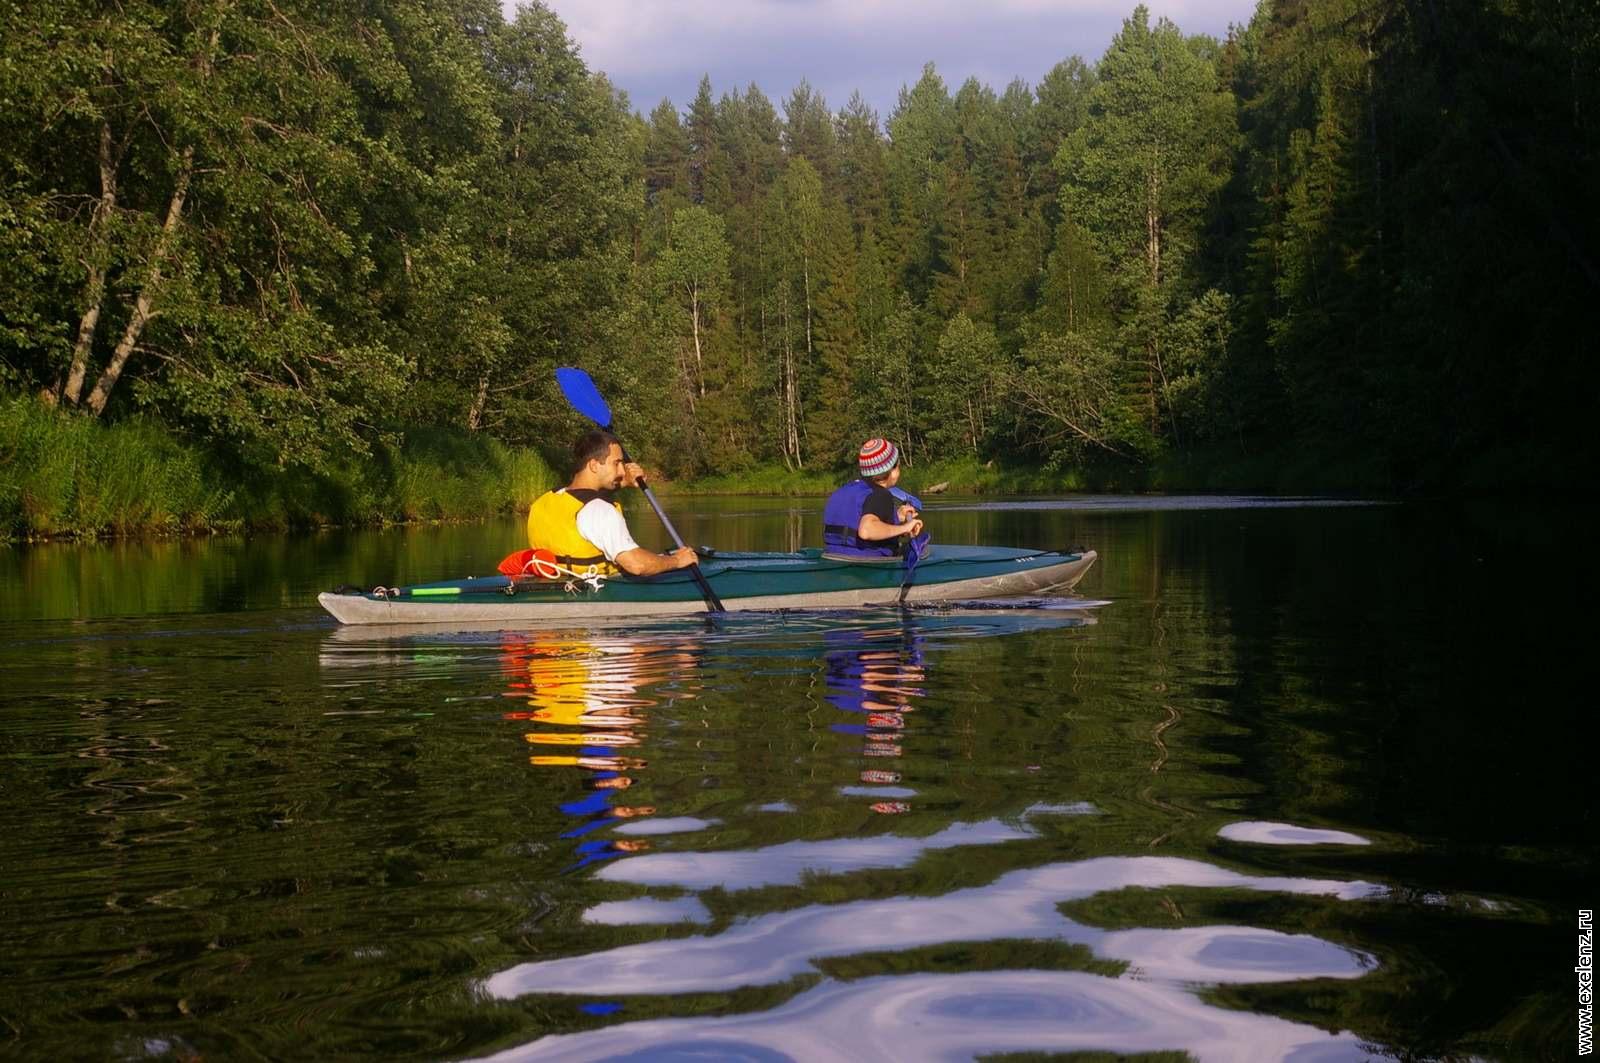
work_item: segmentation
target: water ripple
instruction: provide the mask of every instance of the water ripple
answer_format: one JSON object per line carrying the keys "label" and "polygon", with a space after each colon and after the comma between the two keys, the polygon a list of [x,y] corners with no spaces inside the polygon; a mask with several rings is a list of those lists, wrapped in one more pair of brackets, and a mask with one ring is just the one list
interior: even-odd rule
{"label": "water ripple", "polygon": [[1181,1051],[1202,1062],[1365,1060],[1369,1056],[1355,1037],[1267,1016],[1212,1007],[1176,987],[1075,972],[1009,971],[952,975],[924,974],[823,983],[770,1012],[729,1017],[641,1021],[578,1034],[553,1036],[494,1055],[493,1060],[844,1060],[877,1059],[969,1060],[980,1055],[1014,1052],[1113,1051],[1119,1053]]}
{"label": "water ripple", "polygon": [[654,925],[680,923],[709,923],[711,917],[704,904],[696,897],[662,899],[646,897],[622,901],[601,902],[586,910],[583,915],[583,922],[604,925]]}
{"label": "water ripple", "polygon": [[1369,840],[1353,833],[1337,830],[1308,828],[1286,823],[1262,821],[1242,821],[1225,825],[1218,830],[1218,836],[1228,840],[1265,845],[1309,845],[1332,844],[1365,846],[1372,844]]}
{"label": "water ripple", "polygon": [[[817,904],[745,920],[715,936],[642,943],[560,959],[521,964],[486,979],[482,988],[491,997],[510,998],[534,993],[673,994],[775,984],[815,971],[814,959],[949,943],[1026,938],[1081,944],[1101,955],[1132,962],[1141,977],[1168,981],[1259,982],[1303,978],[1356,978],[1376,966],[1373,957],[1301,936],[1254,928],[1228,927],[1108,932],[1070,920],[1056,910],[1061,903],[1129,887],[1231,888],[1356,900],[1384,895],[1384,888],[1366,882],[1251,876],[1188,859],[1157,857],[1107,857],[1010,872],[988,886],[959,890],[937,897],[899,897],[833,905]],[[654,864],[651,884],[669,884],[662,860],[674,860],[685,876],[673,884],[699,889],[716,883],[707,873],[717,862],[697,863],[691,858],[741,854],[673,854],[632,858],[608,867],[609,877],[640,881],[629,865]]]}
{"label": "water ripple", "polygon": [[926,838],[907,838],[894,835],[815,841],[796,841],[749,851],[662,853],[629,858],[601,869],[597,877],[639,885],[674,886],[690,889],[722,888],[735,891],[777,885],[796,885],[812,874],[836,874],[875,868],[896,868],[911,865],[923,852],[967,845],[985,845],[1033,837],[1032,833],[998,821],[987,821],[975,824],[956,823]]}

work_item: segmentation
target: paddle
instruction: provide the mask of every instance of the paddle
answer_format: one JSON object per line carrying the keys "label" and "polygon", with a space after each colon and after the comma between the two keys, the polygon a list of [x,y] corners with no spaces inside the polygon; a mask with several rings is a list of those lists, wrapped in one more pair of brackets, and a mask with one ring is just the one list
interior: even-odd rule
{"label": "paddle", "polygon": [[[579,368],[562,367],[555,370],[557,382],[565,397],[575,410],[605,431],[612,431],[612,412],[587,373]],[[677,547],[683,548],[685,544],[641,474],[636,482]],[[697,563],[688,568],[711,612],[726,612],[723,604]],[[623,453],[624,463],[630,460],[624,446]]]}
{"label": "paddle", "polygon": [[[931,535],[924,526],[924,531],[909,540],[906,551],[906,571],[899,594],[898,601],[902,605],[906,602],[917,564],[927,551],[931,541]],[[912,505],[920,514],[923,507],[920,499],[896,486],[889,489],[898,501]]]}

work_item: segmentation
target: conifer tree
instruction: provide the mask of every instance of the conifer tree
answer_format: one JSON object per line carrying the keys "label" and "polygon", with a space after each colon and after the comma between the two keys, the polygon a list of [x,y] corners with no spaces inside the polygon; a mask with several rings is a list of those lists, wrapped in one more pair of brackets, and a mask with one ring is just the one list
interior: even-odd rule
{"label": "conifer tree", "polygon": [[662,204],[672,201],[689,201],[692,189],[689,172],[690,142],[677,110],[670,99],[664,98],[650,114],[649,131],[644,158],[644,173],[647,197],[652,204]]}
{"label": "conifer tree", "polygon": [[857,236],[869,230],[882,231],[885,219],[887,171],[885,145],[877,114],[857,91],[835,121],[840,164],[839,192],[850,211]]}
{"label": "conifer tree", "polygon": [[804,158],[816,172],[824,188],[831,193],[836,186],[838,170],[837,148],[831,115],[822,96],[814,91],[803,79],[784,103],[783,143],[786,156],[791,159]]}
{"label": "conifer tree", "polygon": [[855,388],[861,357],[856,249],[849,213],[842,203],[834,202],[824,206],[817,256],[819,280],[814,298],[816,370],[815,399],[809,405],[807,436],[816,459],[826,466],[846,465],[860,431],[855,418]]}
{"label": "conifer tree", "polygon": [[932,64],[926,65],[917,84],[901,90],[896,108],[887,123],[891,146],[888,169],[889,223],[882,241],[890,251],[900,282],[916,303],[927,297],[938,264],[937,229],[945,187],[945,163],[954,139],[954,111],[947,90]]}
{"label": "conifer tree", "polygon": [[704,205],[718,211],[726,210],[731,204],[731,181],[719,139],[716,107],[713,101],[711,83],[708,75],[702,78],[687,117],[685,132],[687,141],[688,195],[690,202]]}

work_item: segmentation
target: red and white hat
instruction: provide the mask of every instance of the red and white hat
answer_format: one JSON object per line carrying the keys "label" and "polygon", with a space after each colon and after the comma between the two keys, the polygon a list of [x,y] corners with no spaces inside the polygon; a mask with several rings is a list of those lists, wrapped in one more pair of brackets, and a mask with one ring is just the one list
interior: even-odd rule
{"label": "red and white hat", "polygon": [[858,466],[862,477],[870,479],[883,475],[893,469],[899,460],[899,453],[894,444],[883,438],[873,438],[866,441],[861,447],[858,454]]}

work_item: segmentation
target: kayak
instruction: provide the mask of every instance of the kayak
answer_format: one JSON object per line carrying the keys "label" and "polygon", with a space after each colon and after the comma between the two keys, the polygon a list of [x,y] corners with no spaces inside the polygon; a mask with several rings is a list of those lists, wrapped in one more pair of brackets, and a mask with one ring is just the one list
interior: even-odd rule
{"label": "kayak", "polygon": [[[939,545],[917,564],[906,587],[906,568],[899,559],[863,560],[834,558],[817,549],[778,553],[702,551],[701,571],[728,610],[828,609],[1028,594],[1073,588],[1097,559],[1096,551],[1042,551],[991,547]],[[706,611],[706,604],[690,572],[680,570],[652,577],[617,576],[595,581],[496,576],[361,591],[323,592],[317,601],[342,624],[533,623],[691,614]]]}

